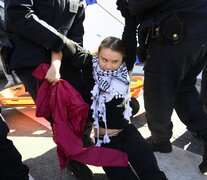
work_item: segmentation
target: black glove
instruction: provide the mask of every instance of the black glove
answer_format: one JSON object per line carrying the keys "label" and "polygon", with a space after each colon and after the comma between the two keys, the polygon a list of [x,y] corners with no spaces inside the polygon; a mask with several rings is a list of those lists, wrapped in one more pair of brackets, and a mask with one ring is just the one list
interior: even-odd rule
{"label": "black glove", "polygon": [[127,1],[125,0],[117,0],[116,4],[117,6],[117,10],[119,10],[121,12],[122,16],[126,18],[126,17],[131,16],[128,9],[127,5]]}
{"label": "black glove", "polygon": [[137,54],[138,58],[141,63],[145,63],[147,59],[147,49],[143,47],[139,46],[137,49]]}
{"label": "black glove", "polygon": [[77,43],[69,39],[65,36],[61,34],[59,34],[59,36],[63,42],[64,47],[62,48],[63,60],[66,61],[70,61],[73,66],[80,69],[81,68],[83,68],[87,62],[92,60],[92,55],[90,55],[89,51],[88,51],[82,47]]}
{"label": "black glove", "polygon": [[138,101],[135,97],[131,97],[131,101],[129,102],[130,104],[131,109],[132,107],[132,116],[133,116],[138,113],[138,112],[140,108],[139,102]]}
{"label": "black glove", "polygon": [[122,39],[125,45],[126,49],[126,64],[129,71],[131,71],[133,68],[136,61],[137,47],[137,37],[136,39],[137,33],[137,27],[136,16],[129,16],[125,18],[125,24],[124,31],[122,35]]}
{"label": "black glove", "polygon": [[71,64],[75,67],[81,69],[79,68],[84,68],[90,64],[92,63],[92,56],[89,51],[88,51],[82,47],[80,46],[78,46],[77,49],[76,53],[70,58]]}
{"label": "black glove", "polygon": [[64,38],[64,44],[65,44],[62,50],[64,60],[65,59],[70,59],[73,55],[77,53],[77,51],[80,46],[81,45],[77,45],[79,44],[65,37]]}

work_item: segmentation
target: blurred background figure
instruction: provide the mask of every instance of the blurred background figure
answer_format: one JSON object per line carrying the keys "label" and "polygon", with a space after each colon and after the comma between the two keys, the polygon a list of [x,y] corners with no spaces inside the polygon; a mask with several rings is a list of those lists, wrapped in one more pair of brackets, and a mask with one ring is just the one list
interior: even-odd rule
{"label": "blurred background figure", "polygon": [[[11,72],[11,74],[7,74],[4,68],[2,63],[2,59],[0,57],[0,71],[3,72],[4,75],[7,80],[7,82],[5,86],[3,87],[6,88],[13,86],[13,85],[21,83],[21,82],[17,76],[16,75],[14,71]],[[0,6],[0,45],[1,49],[2,47],[6,42],[7,44],[6,40],[7,38],[5,33],[4,32],[4,14],[3,3],[1,3]]]}
{"label": "blurred background figure", "polygon": [[14,71],[13,70],[11,74],[7,74],[4,69],[2,63],[1,58],[0,60],[0,69],[3,73],[6,79],[7,79],[7,83],[5,84],[4,88],[7,88],[13,86],[17,84],[20,84],[21,82],[17,76],[16,75]]}

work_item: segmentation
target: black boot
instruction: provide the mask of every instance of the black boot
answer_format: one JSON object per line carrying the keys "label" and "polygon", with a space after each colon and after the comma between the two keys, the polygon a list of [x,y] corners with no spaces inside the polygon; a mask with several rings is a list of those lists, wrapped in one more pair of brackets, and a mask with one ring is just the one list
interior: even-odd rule
{"label": "black boot", "polygon": [[159,143],[154,142],[152,138],[152,136],[151,136],[146,139],[146,140],[151,147],[154,153],[155,152],[168,153],[172,152],[172,146],[170,141],[166,141]]}
{"label": "black boot", "polygon": [[130,106],[132,109],[132,116],[133,116],[138,113],[138,112],[140,108],[140,107],[139,103],[137,99],[133,97],[131,97]]}
{"label": "black boot", "polygon": [[[79,180],[92,180],[93,178],[93,173],[88,166],[84,164],[74,160],[70,160],[68,165],[67,168],[68,170],[72,172],[75,177]],[[92,125],[90,121],[88,120],[87,120],[84,131],[84,134],[82,138],[83,143],[84,147],[88,147],[94,145],[94,144],[91,138],[90,139],[91,128],[92,130]]]}
{"label": "black boot", "polygon": [[[90,137],[92,129],[92,121],[89,119],[87,119],[84,130],[84,133],[82,139],[84,147],[88,147],[94,145],[94,140]],[[92,117],[92,115],[89,115],[89,117]]]}
{"label": "black boot", "polygon": [[70,161],[67,167],[69,171],[71,171],[75,177],[79,180],[92,180],[93,178],[93,173],[87,165],[81,163],[74,160],[70,160]]}
{"label": "black boot", "polygon": [[200,165],[199,166],[200,172],[202,173],[206,173],[207,171],[207,143],[205,140],[203,143],[204,147],[203,154],[203,159]]}

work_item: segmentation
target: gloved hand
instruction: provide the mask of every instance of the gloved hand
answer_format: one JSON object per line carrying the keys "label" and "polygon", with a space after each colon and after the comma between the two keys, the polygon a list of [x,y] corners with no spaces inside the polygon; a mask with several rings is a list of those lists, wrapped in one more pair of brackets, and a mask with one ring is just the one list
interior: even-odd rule
{"label": "gloved hand", "polygon": [[131,16],[128,9],[127,4],[127,0],[117,0],[116,4],[117,6],[117,10],[119,10],[121,12],[122,16],[126,18],[126,17]]}
{"label": "gloved hand", "polygon": [[137,45],[137,37],[136,39],[137,33],[137,27],[136,16],[129,16],[125,18],[125,23],[124,30],[122,35],[122,39],[125,45],[126,49],[126,64],[129,71],[132,70],[136,61]]}
{"label": "gloved hand", "polygon": [[139,46],[138,48],[137,46],[137,54],[138,58],[141,63],[145,63],[147,59],[147,49],[143,47]]}
{"label": "gloved hand", "polygon": [[63,58],[66,59],[70,59],[76,52],[77,54],[77,50],[80,46],[79,44],[65,37],[64,38],[64,44],[65,44],[62,50]]}
{"label": "gloved hand", "polygon": [[90,64],[92,63],[92,56],[89,51],[88,51],[82,47],[80,46],[79,45],[76,52],[70,59],[71,63],[74,67],[79,68],[84,68]]}
{"label": "gloved hand", "polygon": [[73,66],[80,69],[81,68],[83,68],[86,64],[92,60],[92,56],[89,51],[88,51],[82,47],[77,43],[69,39],[63,35],[60,35],[63,40],[64,46],[62,49],[63,59],[67,61],[70,61]]}

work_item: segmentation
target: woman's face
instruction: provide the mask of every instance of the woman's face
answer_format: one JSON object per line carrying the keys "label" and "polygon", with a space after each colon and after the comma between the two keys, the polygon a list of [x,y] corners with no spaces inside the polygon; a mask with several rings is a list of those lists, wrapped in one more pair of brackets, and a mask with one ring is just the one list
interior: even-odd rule
{"label": "woman's face", "polygon": [[119,68],[123,61],[123,56],[120,52],[114,51],[108,48],[102,48],[100,51],[98,56],[99,60],[99,65],[102,70],[106,70],[111,71],[117,70]]}

